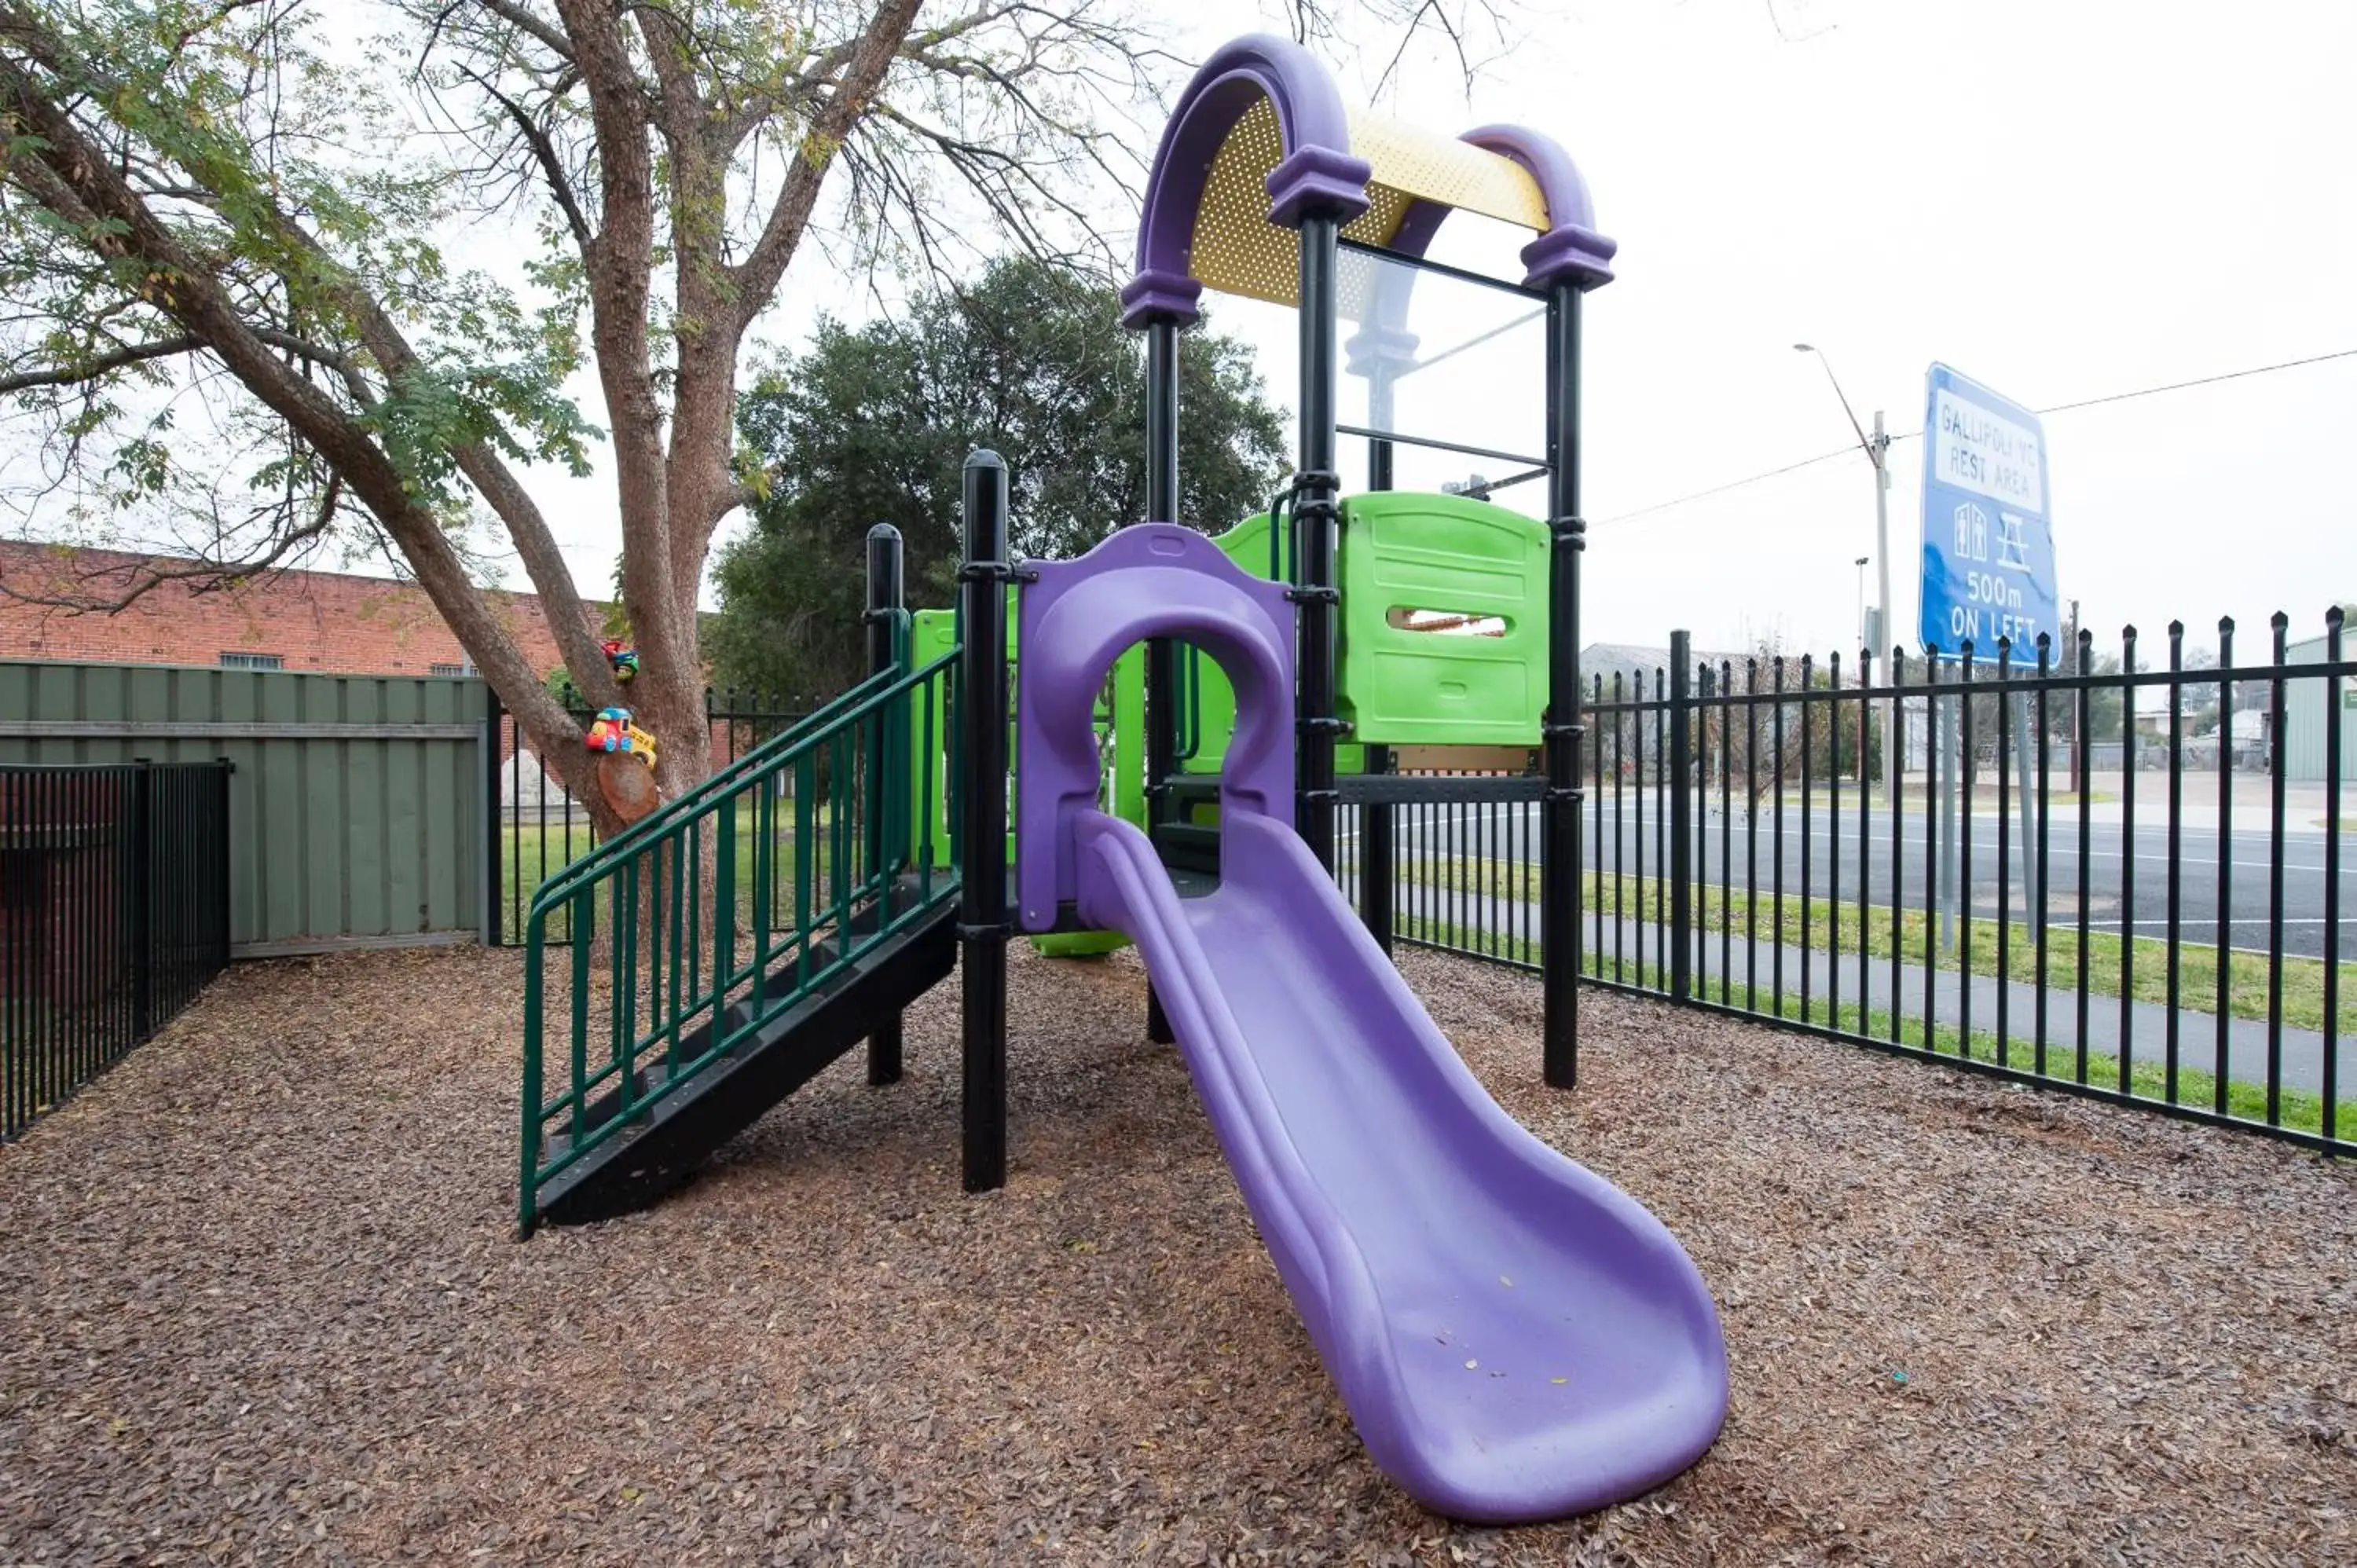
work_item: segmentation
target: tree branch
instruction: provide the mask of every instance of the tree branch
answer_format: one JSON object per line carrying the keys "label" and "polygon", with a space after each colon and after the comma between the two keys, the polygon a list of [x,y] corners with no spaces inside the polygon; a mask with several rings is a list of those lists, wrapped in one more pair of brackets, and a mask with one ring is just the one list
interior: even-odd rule
{"label": "tree branch", "polygon": [[561,27],[543,17],[516,0],[477,0],[483,9],[507,21],[531,36],[565,61],[570,62],[575,59],[572,45]]}
{"label": "tree branch", "polygon": [[[131,260],[161,283],[159,309],[205,343],[252,395],[274,412],[363,502],[400,545],[421,586],[501,696],[544,745],[576,729],[475,588],[440,521],[413,491],[405,477],[364,427],[285,363],[243,317],[218,278],[193,258],[70,115],[28,78],[18,60],[0,55],[0,114],[33,134],[21,140],[9,176],[61,216],[79,209],[110,226],[89,239],[105,253]],[[28,54],[63,55],[54,38],[18,7],[9,5],[0,16]],[[269,214],[281,232],[295,237],[300,231],[274,205]]]}
{"label": "tree branch", "polygon": [[845,65],[843,76],[804,137],[752,252],[734,272],[739,300],[766,302],[778,285],[806,229],[833,154],[863,117],[911,27],[922,0],[883,0]]}
{"label": "tree branch", "polygon": [[[648,315],[653,267],[655,192],[645,99],[611,0],[556,0],[589,101],[599,166],[603,228],[584,256],[590,276],[591,328],[599,377],[612,426],[618,485],[624,512],[647,547],[624,552],[625,597],[657,602],[669,597],[670,522],[667,515],[662,407],[654,387]],[[659,654],[683,657],[687,649],[662,649]]]}
{"label": "tree branch", "polygon": [[[503,522],[540,599],[560,654],[577,686],[602,706],[619,704],[620,695],[583,602],[544,516],[499,453],[480,441],[452,446],[452,459]],[[342,288],[344,302],[358,325],[362,345],[392,381],[417,372],[422,361],[399,328],[375,300],[355,286]],[[336,264],[312,237],[290,224],[295,241],[317,258],[321,270],[332,272]]]}
{"label": "tree branch", "polygon": [[195,337],[181,336],[137,345],[125,346],[77,365],[0,377],[0,396],[42,387],[76,385],[97,380],[113,371],[144,362],[194,351],[205,346]]}
{"label": "tree branch", "polygon": [[506,113],[531,150],[577,245],[586,256],[595,242],[595,235],[576,197],[552,139],[520,103],[500,90],[493,82],[469,68],[460,67],[461,74],[473,82]]}
{"label": "tree branch", "polygon": [[[308,523],[280,534],[263,553],[237,561],[192,561],[151,556],[75,573],[70,579],[70,591],[55,577],[43,586],[34,586],[22,570],[0,576],[0,599],[79,614],[118,614],[169,583],[194,584],[189,592],[200,593],[274,569],[301,548],[323,536],[332,521],[340,495],[340,485],[332,481],[321,505]],[[110,584],[103,594],[97,586]]]}

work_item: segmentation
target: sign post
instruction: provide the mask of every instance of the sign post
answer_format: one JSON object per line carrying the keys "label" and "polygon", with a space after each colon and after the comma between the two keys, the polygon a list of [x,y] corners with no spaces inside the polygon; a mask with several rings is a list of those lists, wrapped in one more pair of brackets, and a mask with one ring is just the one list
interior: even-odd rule
{"label": "sign post", "polygon": [[[1968,640],[1978,662],[1994,661],[1999,639],[2009,639],[2017,664],[2025,653],[2033,660],[2040,634],[2060,639],[2060,608],[2050,519],[2050,499],[2042,424],[2035,413],[1936,361],[1927,374],[1922,499],[1922,577],[1919,631],[1929,656],[1954,660]],[[2043,927],[2047,892],[2033,880],[2033,794],[2029,785],[2026,705],[2001,693],[2022,765],[2020,848],[2023,886],[2033,925]],[[1970,867],[1960,867],[1947,892],[1966,885]]]}

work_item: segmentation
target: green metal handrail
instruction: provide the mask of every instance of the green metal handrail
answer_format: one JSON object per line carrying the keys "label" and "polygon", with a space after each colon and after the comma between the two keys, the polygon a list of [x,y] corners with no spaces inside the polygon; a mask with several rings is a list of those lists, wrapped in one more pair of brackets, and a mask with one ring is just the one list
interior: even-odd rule
{"label": "green metal handrail", "polygon": [[[956,775],[955,741],[944,747],[934,715],[952,714],[957,649],[916,670],[884,671],[560,872],[533,897],[526,921],[525,1033],[519,1226],[528,1232],[536,1221],[538,1194],[551,1179],[630,1126],[776,1016],[957,895],[960,846],[953,833],[941,863],[933,835],[916,832]],[[562,910],[570,961],[561,1089],[548,1092],[546,971],[551,918]],[[606,905],[606,951],[593,945],[600,903]],[[593,1003],[592,973],[603,973],[606,994]]]}
{"label": "green metal handrail", "polygon": [[874,674],[697,783],[677,800],[596,844],[544,882],[534,896],[533,910],[537,913],[543,901],[559,903],[575,884],[618,858],[637,856],[647,841],[659,832],[656,824],[720,793],[753,773],[763,771],[779,755],[836,722],[844,713],[902,678],[899,671],[883,671]]}

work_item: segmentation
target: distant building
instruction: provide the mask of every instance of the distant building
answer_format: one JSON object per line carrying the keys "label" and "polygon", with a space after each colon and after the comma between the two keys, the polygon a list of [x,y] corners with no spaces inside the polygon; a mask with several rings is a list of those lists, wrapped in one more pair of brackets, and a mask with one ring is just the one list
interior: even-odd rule
{"label": "distant building", "polygon": [[[473,676],[473,663],[421,587],[391,578],[301,570],[265,573],[232,587],[207,589],[167,580],[119,613],[81,612],[26,602],[24,597],[66,596],[86,585],[117,596],[156,566],[185,566],[188,563],[124,553],[0,540],[0,656],[59,661],[127,662],[368,675]],[[553,671],[562,660],[537,596],[491,591],[485,595],[537,672]]]}
{"label": "distant building", "polygon": [[[2336,706],[2340,709],[2341,778],[2345,783],[2357,784],[2357,676],[2326,677],[2319,675],[2288,680],[2284,686],[2285,725],[2283,740],[2285,776],[2292,781],[2322,782],[2327,777],[2329,713]],[[2286,660],[2293,666],[2325,664],[2329,644],[2324,637],[2288,645]],[[2357,632],[2344,637],[2342,661],[2357,657]]]}
{"label": "distant building", "polygon": [[[1592,694],[1596,679],[1600,676],[1608,700],[1612,694],[1617,677],[1623,697],[1632,696],[1641,677],[1645,692],[1652,694],[1664,682],[1672,660],[1667,647],[1603,643],[1587,644],[1580,653],[1580,671],[1584,687]],[[1707,665],[1715,673],[1731,668],[1735,690],[1741,692],[1748,678],[1746,661],[1753,655],[1698,650],[1694,655],[1698,665]],[[1787,663],[1787,682],[1795,688],[1799,685],[1798,659]],[[1759,675],[1762,691],[1770,688],[1773,674],[1763,662]]]}

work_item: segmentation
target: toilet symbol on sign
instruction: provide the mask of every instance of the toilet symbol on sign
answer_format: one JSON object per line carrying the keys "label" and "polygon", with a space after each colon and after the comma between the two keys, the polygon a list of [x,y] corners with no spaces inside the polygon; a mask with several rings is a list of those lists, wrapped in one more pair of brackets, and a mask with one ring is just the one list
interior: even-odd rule
{"label": "toilet symbol on sign", "polygon": [[1960,558],[1979,561],[1987,560],[1988,543],[1987,517],[1976,505],[1966,503],[1957,507],[1953,514],[1955,533],[1954,553]]}

